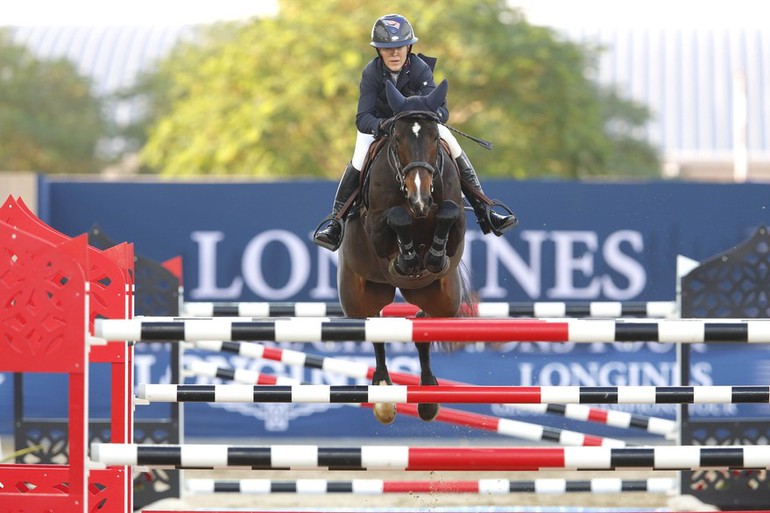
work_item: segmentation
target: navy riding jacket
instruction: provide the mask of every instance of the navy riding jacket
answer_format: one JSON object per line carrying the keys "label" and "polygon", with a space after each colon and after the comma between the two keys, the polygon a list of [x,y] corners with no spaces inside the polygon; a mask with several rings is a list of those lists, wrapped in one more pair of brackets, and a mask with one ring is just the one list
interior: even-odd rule
{"label": "navy riding jacket", "polygon": [[[356,121],[358,131],[378,136],[380,122],[393,116],[394,114],[387,101],[385,90],[386,81],[392,80],[390,71],[382,61],[381,57],[377,56],[367,64],[362,73]],[[397,76],[396,88],[406,97],[417,95],[427,95],[436,88],[432,70],[436,59],[410,53],[404,66]],[[446,100],[438,110],[439,120],[445,123],[448,119],[448,108]]]}

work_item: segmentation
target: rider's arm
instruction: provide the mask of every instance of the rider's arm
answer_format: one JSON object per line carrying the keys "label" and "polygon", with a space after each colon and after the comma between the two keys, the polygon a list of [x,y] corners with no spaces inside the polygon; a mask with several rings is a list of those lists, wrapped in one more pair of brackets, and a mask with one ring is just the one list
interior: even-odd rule
{"label": "rider's arm", "polygon": [[359,132],[370,134],[377,136],[379,133],[379,126],[382,119],[375,116],[378,97],[378,92],[382,77],[373,61],[363,69],[360,85],[360,89],[356,120],[356,126]]}

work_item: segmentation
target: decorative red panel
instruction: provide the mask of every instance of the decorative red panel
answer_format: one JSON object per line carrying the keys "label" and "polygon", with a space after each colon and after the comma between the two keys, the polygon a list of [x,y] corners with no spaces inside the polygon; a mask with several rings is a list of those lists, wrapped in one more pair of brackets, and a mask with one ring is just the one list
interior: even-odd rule
{"label": "decorative red panel", "polygon": [[[86,277],[90,284],[89,328],[92,333],[94,319],[99,317],[108,318],[121,318],[125,315],[126,305],[126,297],[125,283],[128,281],[126,275],[133,266],[133,261],[126,261],[124,252],[117,250],[111,253],[104,252],[89,246],[88,266],[86,270]],[[52,243],[59,243],[71,240],[71,237],[61,233],[42,222],[26,205],[21,198],[15,199],[10,196],[0,208],[0,220]]]}
{"label": "decorative red panel", "polygon": [[22,372],[83,372],[83,356],[85,352],[84,328],[86,295],[85,274],[79,262],[87,262],[87,246],[85,238],[74,239],[57,246],[4,223],[0,222],[0,317],[0,370]]}

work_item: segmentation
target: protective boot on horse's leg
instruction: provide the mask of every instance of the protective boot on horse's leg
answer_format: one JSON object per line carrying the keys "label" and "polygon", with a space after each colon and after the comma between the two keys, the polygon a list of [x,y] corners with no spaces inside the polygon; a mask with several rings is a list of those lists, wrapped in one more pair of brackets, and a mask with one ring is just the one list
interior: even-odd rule
{"label": "protective boot on horse's leg", "polygon": [[[337,189],[333,204],[333,216],[337,215],[357,188],[360,178],[360,171],[355,168],[352,163],[348,163]],[[346,214],[339,219],[331,218],[329,225],[315,234],[313,240],[315,244],[331,251],[335,251],[340,247],[342,240],[343,228],[341,223],[345,220]]]}
{"label": "protective boot on horse's leg", "polygon": [[[438,381],[431,369],[430,364],[430,343],[419,342],[414,345],[416,346],[421,367],[421,372],[420,385],[425,385],[434,386],[438,385]],[[440,405],[436,403],[418,403],[418,413],[421,419],[425,421],[433,421],[437,416],[440,409]],[[424,310],[420,310],[415,317],[422,318],[428,317]]]}
{"label": "protective boot on horse's leg", "polygon": [[456,223],[460,216],[461,211],[457,204],[449,200],[445,200],[439,204],[436,214],[436,229],[434,233],[431,245],[424,257],[424,266],[427,271],[437,274],[442,273],[449,267],[449,259],[447,255],[447,245],[451,228]]}
{"label": "protective boot on horse's leg", "polygon": [[[385,345],[382,341],[373,343],[375,354],[376,363],[375,370],[372,377],[372,384],[380,386],[393,385],[388,371],[386,362]],[[374,414],[378,421],[383,424],[389,424],[394,421],[397,412],[395,403],[375,403],[373,409]]]}
{"label": "protective boot on horse's leg", "polygon": [[[480,227],[484,234],[492,233],[497,236],[501,236],[504,232],[518,224],[518,220],[513,213],[505,214],[500,214],[495,211],[484,201],[473,192],[484,194],[476,173],[472,165],[464,151],[455,159],[458,166],[460,173],[463,192],[473,209]],[[509,211],[511,211],[505,205],[499,204]],[[468,191],[467,188],[472,188],[472,191]]]}

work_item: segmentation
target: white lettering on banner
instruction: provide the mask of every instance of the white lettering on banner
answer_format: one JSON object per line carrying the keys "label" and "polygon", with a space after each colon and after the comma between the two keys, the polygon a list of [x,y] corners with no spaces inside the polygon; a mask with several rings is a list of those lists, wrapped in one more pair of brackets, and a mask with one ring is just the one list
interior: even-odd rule
{"label": "white lettering on banner", "polygon": [[712,378],[711,379],[712,368],[711,364],[707,362],[700,362],[691,365],[690,378],[690,385],[711,386],[714,384]]}
{"label": "white lettering on banner", "polygon": [[217,265],[216,249],[217,243],[224,239],[224,233],[217,231],[210,232],[198,231],[193,231],[190,238],[198,244],[198,263],[199,267],[197,288],[190,291],[191,298],[196,299],[225,300],[238,298],[241,293],[243,283],[241,277],[235,277],[229,287],[222,289],[217,287],[216,273]]}
{"label": "white lettering on banner", "polygon": [[640,254],[644,249],[644,242],[640,232],[628,230],[620,230],[609,235],[605,241],[602,252],[605,261],[610,268],[621,273],[629,282],[625,289],[618,287],[614,282],[611,277],[606,275],[602,277],[603,292],[607,297],[617,300],[628,300],[633,298],[643,291],[647,280],[647,275],[643,266],[637,261],[625,254],[620,248],[622,243],[627,242],[635,253]]}
{"label": "white lettering on banner", "polygon": [[598,244],[596,232],[576,231],[554,231],[551,236],[555,247],[555,282],[554,287],[547,291],[547,296],[553,298],[561,298],[568,297],[576,299],[587,299],[597,297],[600,291],[600,282],[595,278],[591,279],[587,287],[576,287],[575,282],[575,274],[579,273],[586,278],[593,276],[594,266],[593,256],[597,252]]}
{"label": "white lettering on banner", "polygon": [[316,286],[308,292],[311,298],[320,300],[337,297],[336,284],[332,277],[335,273],[330,272],[332,263],[336,269],[338,257],[338,252],[330,252],[326,249],[316,248],[318,266],[317,281]]}
{"label": "white lettering on banner", "polygon": [[[499,263],[505,267],[530,298],[540,298],[543,277],[542,260],[544,245],[549,240],[553,242],[555,266],[553,287],[546,291],[546,296],[552,299],[591,299],[604,295],[611,300],[629,300],[642,292],[646,283],[647,275],[643,266],[622,250],[626,244],[638,255],[644,250],[642,234],[631,230],[620,230],[609,234],[600,249],[598,235],[592,231],[530,231],[521,231],[519,238],[527,243],[529,250],[529,265],[525,262],[512,246],[504,239],[494,238],[483,238],[487,250],[486,267],[486,283],[478,292],[485,298],[500,298],[508,295],[510,289],[501,286]],[[595,255],[600,254],[605,264],[628,284],[624,287],[619,286],[610,274],[596,275]],[[589,282],[583,288],[575,285],[576,275],[580,275]]]}
{"label": "white lettering on banner", "polygon": [[[153,379],[153,376],[151,371],[153,366],[157,363],[157,358],[153,355],[135,353],[133,360],[134,360],[134,383],[153,383],[158,381]],[[164,368],[168,370],[168,367]]]}
{"label": "white lettering on banner", "polygon": [[633,353],[641,351],[649,351],[658,354],[665,354],[673,351],[676,345],[672,343],[650,342],[593,342],[588,345],[590,353],[605,353],[611,349],[623,353]]}
{"label": "white lettering on banner", "polygon": [[541,272],[543,242],[547,237],[546,232],[534,231],[521,231],[520,238],[528,242],[529,250],[529,267],[520,256],[505,239],[497,238],[491,238],[485,240],[487,249],[486,268],[487,280],[485,286],[478,290],[482,297],[489,298],[498,298],[505,297],[508,293],[508,289],[501,286],[498,268],[498,262],[503,263],[529,297],[539,297],[541,290],[542,270]]}
{"label": "white lettering on banner", "polygon": [[[476,231],[466,232],[466,249],[478,240],[485,251],[485,283],[479,289],[480,297],[491,300],[508,297],[513,288],[505,272],[509,273],[515,283],[531,300],[545,297],[555,300],[593,299],[604,296],[611,300],[630,300],[639,295],[646,287],[647,273],[644,267],[633,255],[641,255],[645,248],[642,233],[631,230],[619,230],[611,233],[602,241],[595,231],[566,230],[521,230],[517,236],[526,246],[526,259],[505,238],[483,237]],[[240,256],[241,276],[234,276],[228,286],[220,287],[217,278],[217,246],[225,237],[221,231],[193,231],[190,238],[198,245],[198,282],[191,291],[191,298],[198,300],[237,300],[242,294],[244,282],[250,292],[267,301],[288,299],[310,286],[309,294],[315,300],[332,300],[337,298],[333,266],[337,266],[337,254],[318,248],[312,254],[307,243],[291,231],[275,229],[259,233],[248,242]],[[269,274],[263,263],[265,248],[270,243],[281,244],[288,255],[289,279],[280,285],[268,283]],[[312,255],[317,263],[316,284],[310,283]],[[464,263],[473,270],[472,251],[465,251]],[[543,269],[543,262],[552,254],[554,269]],[[543,282],[553,276],[553,285],[544,292]]]}
{"label": "white lettering on banner", "polygon": [[[538,367],[531,363],[519,363],[520,386],[670,386],[677,378],[676,371],[677,367],[675,362],[663,362],[657,363],[633,361],[633,362],[612,361],[608,362],[597,362],[575,363],[550,362]],[[698,376],[698,381],[703,380],[710,381],[710,367],[706,369],[700,368],[697,364],[693,366],[693,377]]]}
{"label": "white lettering on banner", "polygon": [[[307,282],[310,274],[310,260],[306,246],[294,233],[283,230],[267,230],[254,237],[245,248],[242,261],[242,270],[244,278],[251,291],[260,296],[278,300],[287,299],[300,292]],[[262,271],[262,255],[266,246],[273,242],[279,243],[285,246],[289,256],[290,266],[290,274],[287,283],[281,288],[271,287],[264,278]]]}

